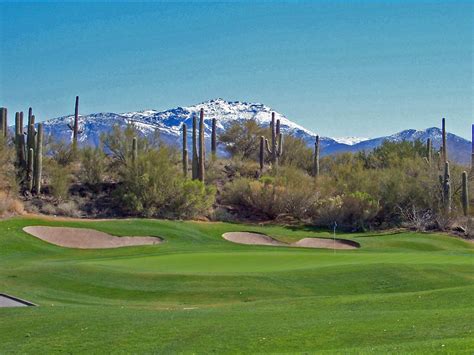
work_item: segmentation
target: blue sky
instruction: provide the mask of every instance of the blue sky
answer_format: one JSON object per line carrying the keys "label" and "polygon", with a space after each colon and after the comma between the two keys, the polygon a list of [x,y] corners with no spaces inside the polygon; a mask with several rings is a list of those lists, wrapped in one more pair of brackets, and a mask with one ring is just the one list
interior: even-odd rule
{"label": "blue sky", "polygon": [[121,112],[149,109],[161,110],[217,98],[264,103],[317,133],[330,136],[360,136],[373,137],[392,133],[408,128],[423,128],[439,125],[441,117],[447,117],[449,130],[470,139],[470,125],[473,121],[473,40],[474,6],[472,2],[380,1],[308,2],[225,3],[22,3],[0,2],[0,104],[13,112],[32,106],[39,120],[73,113],[74,95],[81,95],[81,113],[110,111]]}

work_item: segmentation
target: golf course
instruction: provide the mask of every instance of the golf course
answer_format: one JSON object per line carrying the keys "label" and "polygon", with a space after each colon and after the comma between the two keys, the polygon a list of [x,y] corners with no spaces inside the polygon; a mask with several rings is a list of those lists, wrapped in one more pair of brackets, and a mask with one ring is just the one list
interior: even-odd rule
{"label": "golf course", "polygon": [[[428,353],[472,353],[474,346],[474,243],[441,234],[398,232],[346,234],[338,233],[337,237],[356,242],[361,247],[349,250],[318,249],[285,246],[304,238],[332,238],[332,233],[301,227],[264,226],[223,223],[152,220],[121,220],[99,221],[56,220],[36,217],[18,217],[0,221],[0,292],[30,301],[38,306],[0,308],[0,353],[18,352],[50,353],[64,351],[106,353],[112,349],[127,352],[243,353],[254,352],[382,353],[393,352]],[[60,247],[37,238],[23,231],[27,226],[41,226],[87,228],[117,236],[145,236],[162,238],[159,244],[121,247],[109,249],[84,249]],[[267,234],[284,245],[242,245],[223,239],[222,234],[243,231]]]}

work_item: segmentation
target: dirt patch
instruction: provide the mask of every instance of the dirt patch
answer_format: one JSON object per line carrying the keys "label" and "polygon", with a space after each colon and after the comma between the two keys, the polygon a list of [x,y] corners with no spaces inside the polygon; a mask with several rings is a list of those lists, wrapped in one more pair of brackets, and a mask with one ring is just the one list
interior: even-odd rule
{"label": "dirt patch", "polygon": [[27,233],[49,243],[68,248],[89,249],[100,249],[124,247],[128,246],[151,245],[163,243],[163,239],[158,237],[118,237],[110,235],[106,233],[91,229],[81,228],[58,227],[36,226],[30,226],[22,229]]}
{"label": "dirt patch", "polygon": [[227,240],[238,244],[257,245],[283,246],[292,247],[316,248],[333,249],[356,249],[360,247],[359,243],[350,240],[340,239],[308,238],[304,238],[294,243],[284,243],[274,239],[266,235],[253,232],[229,232],[223,234],[222,237]]}

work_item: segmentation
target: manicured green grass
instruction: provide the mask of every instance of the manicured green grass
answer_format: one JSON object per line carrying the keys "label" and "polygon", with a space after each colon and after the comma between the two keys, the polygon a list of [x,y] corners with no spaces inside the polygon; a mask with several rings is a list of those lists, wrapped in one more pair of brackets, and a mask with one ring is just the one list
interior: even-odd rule
{"label": "manicured green grass", "polygon": [[[473,353],[474,346],[474,245],[455,238],[433,234],[401,233],[339,235],[359,242],[362,247],[357,250],[341,251],[238,245],[222,240],[221,234],[228,231],[260,231],[285,241],[294,241],[304,237],[332,237],[329,233],[308,228],[262,227],[239,224],[132,220],[98,222],[54,222],[41,219],[16,218],[0,222],[0,291],[35,302],[39,307],[0,309],[0,353],[107,352],[186,352],[209,353],[238,352],[405,353]],[[116,235],[149,235],[165,237],[166,242],[160,245],[101,250],[78,250],[62,248],[43,242],[21,231],[27,225],[55,225],[93,228]]]}

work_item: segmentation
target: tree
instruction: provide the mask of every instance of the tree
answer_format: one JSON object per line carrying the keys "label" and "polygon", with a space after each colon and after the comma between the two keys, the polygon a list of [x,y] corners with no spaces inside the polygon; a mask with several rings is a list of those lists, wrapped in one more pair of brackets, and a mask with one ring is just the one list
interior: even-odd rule
{"label": "tree", "polygon": [[244,159],[257,159],[259,148],[259,143],[260,137],[266,134],[266,130],[258,125],[258,123],[254,120],[247,120],[242,123],[241,121],[234,121],[226,131],[220,135],[219,140],[226,145],[226,150],[233,156],[238,156]]}

